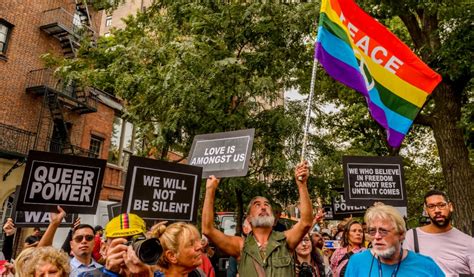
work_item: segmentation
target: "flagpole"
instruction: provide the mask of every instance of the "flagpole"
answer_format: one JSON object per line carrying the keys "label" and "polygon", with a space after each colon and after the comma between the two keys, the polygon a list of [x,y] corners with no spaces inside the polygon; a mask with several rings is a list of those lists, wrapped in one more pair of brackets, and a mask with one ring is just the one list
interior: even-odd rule
{"label": "flagpole", "polygon": [[310,86],[310,93],[308,97],[307,104],[306,116],[304,130],[303,142],[302,146],[301,157],[301,162],[305,161],[305,156],[307,141],[308,134],[309,130],[311,113],[311,107],[312,99],[314,94],[314,90],[316,77],[318,62],[318,61],[315,56],[313,61],[312,76]]}

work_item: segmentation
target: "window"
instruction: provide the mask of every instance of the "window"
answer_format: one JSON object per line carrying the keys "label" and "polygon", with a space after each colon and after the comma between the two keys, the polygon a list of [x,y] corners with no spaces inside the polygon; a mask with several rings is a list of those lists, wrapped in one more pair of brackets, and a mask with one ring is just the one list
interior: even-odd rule
{"label": "window", "polygon": [[9,36],[13,27],[13,25],[5,20],[0,18],[0,56],[4,56],[6,53],[7,48],[8,44]]}
{"label": "window", "polygon": [[112,22],[112,15],[111,17],[110,15],[106,17],[105,22],[105,26],[107,27],[111,26]]}
{"label": "window", "polygon": [[94,158],[100,158],[101,151],[104,140],[103,138],[96,136],[92,135],[91,137],[89,151],[89,157]]}

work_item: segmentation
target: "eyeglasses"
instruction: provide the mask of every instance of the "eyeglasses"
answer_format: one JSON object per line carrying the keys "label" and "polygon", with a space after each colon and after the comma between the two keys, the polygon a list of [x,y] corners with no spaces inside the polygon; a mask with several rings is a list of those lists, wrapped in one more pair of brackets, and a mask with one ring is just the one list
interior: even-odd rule
{"label": "eyeglasses", "polygon": [[368,230],[368,234],[371,236],[375,236],[377,232],[378,232],[380,236],[384,237],[388,235],[392,230],[393,229],[389,230],[388,230],[381,228],[375,229],[377,228],[369,228]]}
{"label": "eyeglasses", "polygon": [[92,235],[79,235],[73,238],[73,240],[77,243],[81,243],[85,237],[85,239],[88,243],[89,242],[93,240],[94,238],[94,236]]}
{"label": "eyeglasses", "polygon": [[426,205],[426,208],[429,210],[435,210],[436,208],[436,207],[440,209],[441,210],[445,209],[447,207],[448,203],[444,202],[440,202],[442,203],[432,204]]}

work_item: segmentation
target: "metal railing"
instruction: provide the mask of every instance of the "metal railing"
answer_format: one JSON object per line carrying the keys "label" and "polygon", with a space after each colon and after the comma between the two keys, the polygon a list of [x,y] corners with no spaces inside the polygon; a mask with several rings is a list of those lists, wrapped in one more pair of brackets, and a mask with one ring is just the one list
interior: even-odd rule
{"label": "metal railing", "polygon": [[93,108],[97,108],[97,101],[91,97],[93,94],[94,89],[90,87],[85,87],[84,90],[79,90],[74,86],[67,84],[63,82],[58,78],[54,76],[52,69],[47,68],[31,70],[27,75],[27,79],[26,90],[31,89],[43,87],[46,88],[51,89],[59,93],[59,95],[64,97],[68,99],[82,104],[83,105]]}
{"label": "metal railing", "polygon": [[[66,146],[61,141],[50,139],[48,139],[49,144],[49,148],[48,151],[54,153],[62,153]],[[73,149],[73,153],[70,153],[76,156],[90,157],[91,153],[88,149],[82,148],[76,145],[71,144],[71,148]]]}
{"label": "metal railing", "polygon": [[55,8],[43,11],[42,21],[41,22],[41,26],[50,26],[56,24],[69,33],[81,36],[83,34],[87,34],[91,36],[95,40],[95,33],[93,29],[86,25],[80,22],[80,16],[72,14],[67,11],[61,7]]}
{"label": "metal railing", "polygon": [[44,86],[49,88],[56,89],[56,88],[60,82],[58,78],[54,77],[53,71],[50,69],[45,68],[41,69],[31,70],[27,75],[27,80],[26,89],[31,88]]}
{"label": "metal railing", "polygon": [[0,123],[0,151],[20,156],[26,156],[29,150],[33,149],[35,141],[35,133],[31,132],[12,126]]}

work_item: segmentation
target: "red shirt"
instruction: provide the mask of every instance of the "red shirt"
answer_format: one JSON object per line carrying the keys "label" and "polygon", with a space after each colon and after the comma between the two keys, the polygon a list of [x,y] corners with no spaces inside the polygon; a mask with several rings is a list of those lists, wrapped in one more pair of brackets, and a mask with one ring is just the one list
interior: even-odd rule
{"label": "red shirt", "polygon": [[204,253],[203,252],[201,256],[202,258],[202,264],[198,267],[201,268],[203,270],[207,277],[215,277],[215,273],[212,265],[210,260],[206,254]]}
{"label": "red shirt", "polygon": [[99,234],[96,234],[94,238],[94,249],[93,247],[92,257],[93,257],[95,261],[100,261],[102,257],[101,253],[100,255],[100,250],[102,242],[101,238]]}

